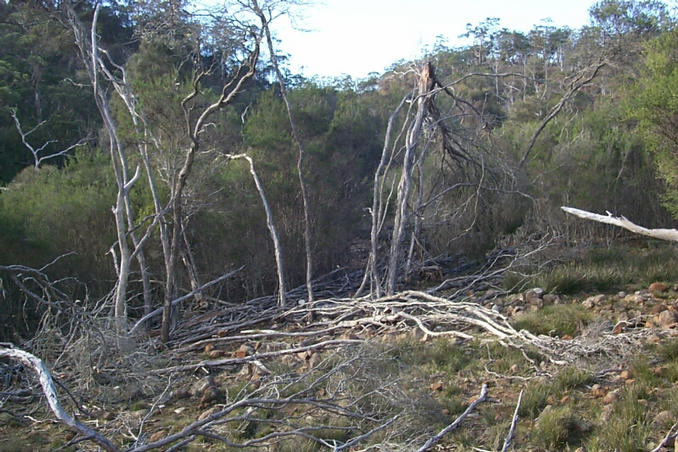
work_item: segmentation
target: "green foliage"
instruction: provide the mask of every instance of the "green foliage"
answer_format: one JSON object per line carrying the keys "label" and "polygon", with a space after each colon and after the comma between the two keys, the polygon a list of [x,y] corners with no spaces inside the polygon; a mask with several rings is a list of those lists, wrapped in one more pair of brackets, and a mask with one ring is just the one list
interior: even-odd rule
{"label": "green foliage", "polygon": [[659,174],[666,183],[665,204],[674,217],[678,218],[678,158],[675,151],[678,140],[678,129],[675,124],[675,119],[678,114],[678,100],[675,93],[678,88],[678,33],[678,28],[663,34],[648,44],[643,74],[637,81],[629,107],[629,116],[638,121],[638,127],[648,146],[653,152]]}

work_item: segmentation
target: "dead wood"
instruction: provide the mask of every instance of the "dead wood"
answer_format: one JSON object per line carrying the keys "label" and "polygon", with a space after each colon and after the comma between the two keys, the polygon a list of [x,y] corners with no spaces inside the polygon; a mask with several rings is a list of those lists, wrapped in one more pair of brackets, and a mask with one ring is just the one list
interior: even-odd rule
{"label": "dead wood", "polygon": [[29,353],[20,349],[12,348],[0,347],[0,357],[5,357],[19,361],[33,370],[38,376],[42,389],[44,395],[51,410],[59,420],[73,430],[92,440],[98,444],[105,450],[111,452],[118,452],[119,450],[111,441],[99,433],[91,429],[67,413],[63,408],[59,402],[55,385],[51,375],[45,364],[40,359]]}

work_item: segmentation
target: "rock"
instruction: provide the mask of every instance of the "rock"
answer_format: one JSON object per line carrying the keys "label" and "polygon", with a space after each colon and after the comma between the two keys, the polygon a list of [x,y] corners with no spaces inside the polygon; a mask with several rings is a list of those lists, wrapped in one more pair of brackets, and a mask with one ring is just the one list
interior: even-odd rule
{"label": "rock", "polygon": [[543,302],[548,305],[551,304],[560,304],[561,300],[559,296],[555,294],[544,294],[542,298]]}
{"label": "rock", "polygon": [[431,390],[435,392],[439,392],[442,391],[443,387],[443,385],[442,381],[438,381],[433,383],[430,385]]}
{"label": "rock", "polygon": [[655,424],[659,426],[671,425],[674,421],[673,415],[667,410],[665,410],[658,413],[653,421],[653,424]]}
{"label": "rock", "polygon": [[200,421],[205,419],[219,410],[219,407],[215,406],[204,411],[198,416],[198,420]]}
{"label": "rock", "polygon": [[654,306],[653,306],[650,311],[651,314],[658,314],[667,309],[666,305],[662,304],[658,304]]}
{"label": "rock", "polygon": [[566,334],[561,337],[562,340],[572,340],[573,338],[574,337],[568,334]]}
{"label": "rock", "polygon": [[654,319],[657,324],[663,328],[667,329],[672,328],[676,326],[676,316],[674,312],[667,309],[659,313],[659,315]]}
{"label": "rock", "polygon": [[630,377],[630,372],[627,370],[623,370],[620,374],[620,378],[623,380],[628,380]]}
{"label": "rock", "polygon": [[592,296],[585,299],[582,303],[583,306],[589,309],[599,305],[605,300],[606,296],[604,294],[600,294],[598,295]]}
{"label": "rock", "polygon": [[626,292],[622,291],[621,291],[617,293],[617,297],[620,299],[624,299],[627,295]]}
{"label": "rock", "polygon": [[166,437],[167,433],[165,431],[161,430],[159,431],[155,432],[149,437],[150,443],[158,441]]}
{"label": "rock", "polygon": [[648,290],[651,294],[655,295],[657,294],[661,294],[667,291],[669,287],[665,284],[661,282],[654,282],[649,286]]}
{"label": "rock", "polygon": [[254,354],[254,348],[251,346],[247,344],[242,344],[235,353],[236,357],[239,358],[244,358],[253,354]]}
{"label": "rock", "polygon": [[619,321],[614,327],[612,331],[613,334],[620,334],[623,332],[625,323],[623,321]]}
{"label": "rock", "polygon": [[604,404],[611,404],[616,401],[619,397],[619,395],[620,390],[616,389],[609,392],[604,396],[602,400]]}
{"label": "rock", "polygon": [[532,305],[542,306],[543,302],[542,298],[544,294],[544,289],[538,288],[533,288],[524,293],[524,301]]}

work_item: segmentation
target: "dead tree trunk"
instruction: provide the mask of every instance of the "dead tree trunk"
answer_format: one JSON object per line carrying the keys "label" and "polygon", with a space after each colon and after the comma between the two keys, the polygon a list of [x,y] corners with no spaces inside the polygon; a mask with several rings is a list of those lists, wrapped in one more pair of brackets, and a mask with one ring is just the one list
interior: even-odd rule
{"label": "dead tree trunk", "polygon": [[306,263],[306,283],[308,302],[313,302],[312,274],[313,272],[312,260],[310,222],[309,213],[309,204],[306,184],[304,179],[303,172],[304,149],[298,132],[289,100],[287,95],[287,91],[281,71],[280,71],[273,45],[270,30],[268,24],[270,21],[258,4],[257,0],[252,0],[255,13],[257,14],[261,21],[262,27],[266,35],[267,44],[270,56],[280,88],[282,97],[285,105],[289,121],[293,139],[298,149],[297,169],[303,206],[304,226],[304,240]]}
{"label": "dead tree trunk", "polygon": [[386,287],[386,295],[392,295],[395,291],[399,274],[402,244],[408,216],[407,205],[409,199],[412,179],[413,165],[419,140],[422,134],[422,128],[426,112],[427,101],[434,83],[431,63],[426,63],[419,74],[417,102],[417,109],[415,117],[407,132],[402,171],[397,193],[396,207],[387,272]]}
{"label": "dead tree trunk", "polygon": [[237,155],[226,155],[230,159],[244,159],[248,162],[250,171],[257,190],[259,194],[266,216],[266,221],[274,248],[278,281],[278,303],[281,308],[285,307],[286,295],[283,258],[282,250],[275,226],[271,209],[266,197],[263,187],[254,167],[251,157],[245,154],[239,154]]}
{"label": "dead tree trunk", "polygon": [[43,362],[35,356],[25,351],[19,349],[0,347],[0,357],[12,359],[19,361],[37,374],[44,394],[50,408],[57,418],[71,429],[92,440],[105,450],[109,452],[118,452],[119,450],[111,441],[99,433],[91,429],[67,413],[59,403],[57,392],[51,374]]}
{"label": "dead tree trunk", "polygon": [[117,332],[121,338],[126,335],[127,301],[127,290],[131,268],[132,252],[128,243],[129,227],[133,222],[129,201],[129,192],[139,175],[138,168],[133,177],[129,176],[127,160],[123,147],[118,138],[116,123],[113,118],[105,92],[99,83],[99,69],[101,61],[98,54],[96,25],[100,8],[100,4],[95,8],[89,40],[87,39],[85,30],[70,2],[65,2],[70,23],[74,32],[76,43],[80,51],[81,58],[87,70],[93,89],[96,104],[108,135],[109,149],[116,182],[118,187],[115,205],[112,210],[114,215],[117,235],[117,247],[119,255],[116,259],[117,280],[114,299],[114,314]]}

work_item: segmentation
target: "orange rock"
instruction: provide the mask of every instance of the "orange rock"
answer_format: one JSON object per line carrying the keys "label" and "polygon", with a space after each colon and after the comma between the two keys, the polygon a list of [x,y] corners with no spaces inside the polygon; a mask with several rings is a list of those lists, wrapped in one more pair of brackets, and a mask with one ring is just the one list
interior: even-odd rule
{"label": "orange rock", "polygon": [[566,334],[561,337],[562,340],[571,340],[574,338],[571,335],[567,334]]}
{"label": "orange rock", "polygon": [[623,370],[620,374],[620,378],[623,380],[628,380],[630,377],[630,372],[627,370]]}
{"label": "orange rock", "polygon": [[443,385],[442,381],[438,381],[431,384],[430,387],[432,391],[438,392],[442,391],[443,387]]}
{"label": "orange rock", "polygon": [[653,282],[649,287],[649,291],[654,294],[657,293],[663,293],[667,291],[669,287],[665,284],[661,282]]}

